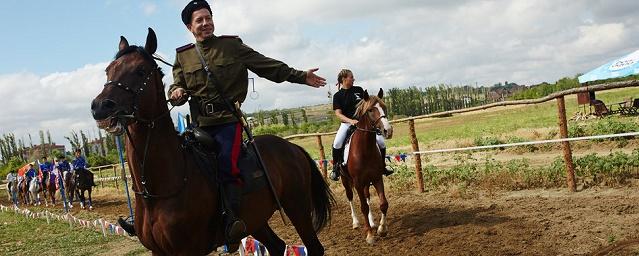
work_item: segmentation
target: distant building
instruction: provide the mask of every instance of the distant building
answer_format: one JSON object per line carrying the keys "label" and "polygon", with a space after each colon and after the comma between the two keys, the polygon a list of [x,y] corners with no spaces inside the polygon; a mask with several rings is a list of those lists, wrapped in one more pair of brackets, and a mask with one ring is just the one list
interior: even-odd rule
{"label": "distant building", "polygon": [[25,148],[23,155],[24,159],[31,160],[35,160],[39,159],[44,156],[46,156],[49,158],[57,157],[56,156],[52,156],[51,157],[50,152],[56,151],[60,153],[64,153],[65,151],[65,146],[63,145],[51,144],[45,144],[41,145],[35,145],[31,148]]}

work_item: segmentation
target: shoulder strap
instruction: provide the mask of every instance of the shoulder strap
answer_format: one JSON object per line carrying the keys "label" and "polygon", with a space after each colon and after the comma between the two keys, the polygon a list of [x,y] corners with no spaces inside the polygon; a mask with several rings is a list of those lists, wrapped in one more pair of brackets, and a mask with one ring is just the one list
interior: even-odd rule
{"label": "shoulder strap", "polygon": [[177,48],[176,47],[176,52],[179,53],[184,51],[195,47],[195,44],[191,43],[188,44]]}

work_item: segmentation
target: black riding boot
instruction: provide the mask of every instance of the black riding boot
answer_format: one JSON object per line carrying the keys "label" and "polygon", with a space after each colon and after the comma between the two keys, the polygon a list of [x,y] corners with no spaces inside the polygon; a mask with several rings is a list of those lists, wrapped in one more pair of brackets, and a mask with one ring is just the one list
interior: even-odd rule
{"label": "black riding boot", "polygon": [[387,176],[393,174],[394,172],[394,171],[388,168],[386,164],[386,148],[380,148],[380,151],[383,159],[384,167],[383,171],[383,175]]}
{"label": "black riding boot", "polygon": [[225,209],[225,229],[226,235],[228,242],[233,243],[238,242],[247,235],[246,232],[246,226],[243,220],[239,219],[239,211],[241,204],[242,196],[242,192],[241,187],[235,184],[225,184],[224,187],[224,194],[226,202]]}
{"label": "black riding boot", "polygon": [[340,176],[339,169],[340,166],[343,161],[343,149],[337,149],[333,148],[332,150],[333,164],[333,168],[330,175],[330,179],[335,180],[333,181],[338,181]]}

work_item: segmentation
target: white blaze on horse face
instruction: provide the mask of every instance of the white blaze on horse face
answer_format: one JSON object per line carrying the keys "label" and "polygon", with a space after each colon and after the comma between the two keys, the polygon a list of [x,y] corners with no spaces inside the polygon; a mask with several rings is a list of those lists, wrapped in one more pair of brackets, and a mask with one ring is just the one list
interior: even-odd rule
{"label": "white blaze on horse face", "polygon": [[384,136],[386,139],[390,139],[392,136],[393,131],[390,122],[389,122],[383,109],[378,102],[375,106],[375,108],[377,108],[381,116],[384,116],[379,120],[381,121],[384,128]]}

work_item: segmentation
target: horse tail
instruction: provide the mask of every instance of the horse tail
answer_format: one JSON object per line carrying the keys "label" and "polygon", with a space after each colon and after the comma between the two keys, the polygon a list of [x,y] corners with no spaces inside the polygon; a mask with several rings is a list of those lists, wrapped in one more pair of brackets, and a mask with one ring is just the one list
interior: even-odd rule
{"label": "horse tail", "polygon": [[336,203],[332,192],[322,176],[320,171],[315,161],[311,157],[306,150],[301,147],[296,145],[305,155],[311,167],[311,196],[313,205],[312,216],[314,229],[316,233],[321,231],[330,221],[332,212],[332,206]]}

